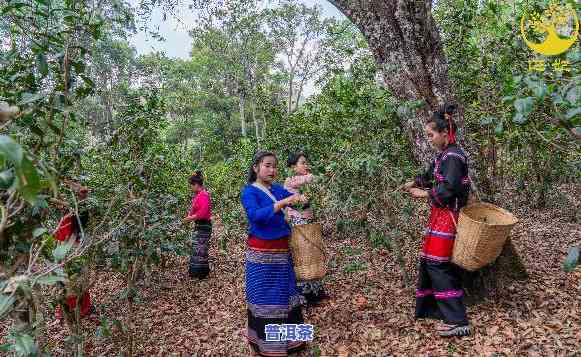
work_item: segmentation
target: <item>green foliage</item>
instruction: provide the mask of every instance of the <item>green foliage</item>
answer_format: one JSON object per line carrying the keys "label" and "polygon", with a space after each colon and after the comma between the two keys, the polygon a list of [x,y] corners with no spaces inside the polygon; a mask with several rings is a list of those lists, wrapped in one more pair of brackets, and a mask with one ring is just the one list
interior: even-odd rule
{"label": "green foliage", "polygon": [[10,311],[11,308],[15,301],[15,297],[3,294],[0,294],[0,317],[3,317],[6,313]]}
{"label": "green foliage", "polygon": [[376,248],[384,248],[390,250],[392,249],[392,238],[388,236],[385,235],[381,232],[373,231],[369,236],[370,241],[373,247]]}
{"label": "green foliage", "polygon": [[192,164],[180,147],[159,140],[166,126],[164,106],[156,90],[127,90],[124,94],[124,104],[115,117],[115,132],[108,145],[96,148],[93,154],[103,158],[98,162],[87,162],[85,166],[89,175],[89,185],[95,188],[95,196],[102,202],[110,201],[113,197],[117,197],[121,203],[115,205],[119,221],[126,217],[125,224],[114,231],[115,238],[120,244],[107,255],[113,267],[124,272],[159,263],[161,253],[170,250],[181,254],[184,245],[174,240],[183,235],[178,216],[180,210],[184,211],[187,204],[187,180]]}
{"label": "green foliage", "polygon": [[[472,161],[480,173],[481,189],[488,199],[496,200],[509,181],[528,181],[527,190],[522,190],[524,195],[536,197],[528,202],[537,205],[544,205],[547,188],[551,183],[578,179],[578,163],[581,158],[579,150],[579,137],[576,133],[580,116],[576,114],[581,103],[577,94],[580,79],[578,66],[579,48],[574,46],[565,54],[554,58],[537,57],[524,43],[520,35],[519,24],[521,16],[533,6],[542,5],[543,1],[531,2],[500,3],[493,1],[463,1],[447,0],[436,4],[435,16],[441,27],[447,57],[450,64],[449,69],[450,76],[459,95],[459,102],[463,104],[467,131],[470,141],[477,144],[478,151]],[[569,61],[569,71],[555,70],[554,61]],[[545,68],[543,72],[536,72],[528,65],[542,60]]]}
{"label": "green foliage", "polygon": [[353,262],[351,262],[347,264],[344,268],[344,270],[346,273],[350,273],[350,274],[366,270],[367,267],[365,263],[357,261]]}
{"label": "green foliage", "polygon": [[6,190],[10,192],[16,192],[25,200],[33,206],[38,199],[38,195],[42,189],[48,187],[47,181],[41,183],[41,175],[46,177],[49,175],[45,172],[39,174],[38,169],[31,160],[28,153],[25,155],[25,150],[9,136],[0,135],[0,160],[3,164],[0,169],[3,174]]}
{"label": "green foliage", "polygon": [[20,356],[39,355],[36,343],[37,329],[42,326],[37,302],[54,296],[39,293],[43,287],[63,281],[62,269],[57,267],[58,262],[67,262],[72,249],[70,244],[57,245],[44,227],[55,223],[49,208],[49,200],[59,198],[59,182],[62,177],[80,174],[78,165],[84,131],[78,124],[78,113],[73,109],[76,103],[94,92],[94,82],[86,70],[86,64],[90,58],[92,45],[106,33],[123,29],[131,23],[126,7],[115,2],[55,1],[4,1],[0,3],[0,36],[5,40],[0,48],[0,173],[0,206],[2,213],[0,253],[3,275],[0,285],[9,296],[2,295],[2,315],[8,315],[13,324],[2,350]]}
{"label": "green foliage", "polygon": [[35,343],[32,337],[28,335],[15,335],[14,338],[14,351],[17,356],[36,356],[38,353],[38,348]]}
{"label": "green foliage", "polygon": [[54,260],[58,262],[62,261],[66,256],[72,247],[74,243],[74,241],[73,240],[69,240],[64,244],[60,244],[54,249],[52,255],[53,253]]}
{"label": "green foliage", "polygon": [[255,145],[248,140],[242,140],[238,143],[232,146],[232,150],[238,155],[224,161],[209,165],[205,169],[214,204],[213,208],[214,212],[219,212],[220,219],[225,228],[225,237],[232,239],[243,236],[246,225],[246,218],[240,203],[240,193],[241,189],[246,183],[246,173],[247,173],[254,154],[257,149]]}
{"label": "green foliage", "polygon": [[[402,183],[404,179],[412,175],[414,169],[411,164],[411,156],[406,139],[397,123],[395,112],[395,104],[389,94],[374,83],[374,63],[370,57],[365,57],[355,63],[350,71],[336,76],[325,86],[320,94],[307,103],[289,118],[274,114],[268,133],[267,146],[275,148],[282,160],[292,151],[299,150],[306,152],[314,172],[322,174],[322,179],[315,184],[321,187],[316,191],[325,193],[315,199],[313,203],[324,215],[317,218],[351,219],[354,212],[367,212],[382,200],[385,191]],[[351,232],[357,230],[357,225],[347,224]]]}

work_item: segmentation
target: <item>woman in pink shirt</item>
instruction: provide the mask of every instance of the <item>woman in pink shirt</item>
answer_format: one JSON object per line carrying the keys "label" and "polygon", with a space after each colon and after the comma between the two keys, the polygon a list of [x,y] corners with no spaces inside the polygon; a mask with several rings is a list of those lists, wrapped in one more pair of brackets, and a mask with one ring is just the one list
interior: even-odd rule
{"label": "woman in pink shirt", "polygon": [[193,235],[193,250],[189,265],[189,277],[203,279],[207,277],[210,271],[208,257],[208,250],[209,240],[211,236],[212,229],[211,216],[211,203],[210,196],[203,185],[203,176],[201,171],[197,171],[189,178],[190,188],[194,193],[190,210],[184,220],[185,223],[195,222],[195,227]]}
{"label": "woman in pink shirt", "polygon": [[[307,158],[303,152],[290,154],[287,163],[295,175],[286,179],[284,186],[285,189],[292,193],[298,193],[301,188],[311,183],[314,179],[314,175],[311,174]],[[326,293],[321,280],[313,280],[311,281],[297,281],[298,289],[305,298],[308,306],[324,305],[330,298]],[[313,211],[306,202],[301,208],[299,212],[298,207],[288,206],[287,213],[291,226],[313,223]]]}

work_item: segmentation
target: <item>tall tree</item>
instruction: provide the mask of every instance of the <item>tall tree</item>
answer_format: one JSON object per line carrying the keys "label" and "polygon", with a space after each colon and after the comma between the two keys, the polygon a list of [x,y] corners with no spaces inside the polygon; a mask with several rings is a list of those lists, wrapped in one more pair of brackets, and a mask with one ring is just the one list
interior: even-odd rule
{"label": "tall tree", "polygon": [[279,64],[279,68],[288,76],[287,115],[297,108],[303,95],[303,91],[306,84],[313,80],[323,67],[321,61],[324,49],[323,42],[325,38],[327,26],[334,20],[322,18],[320,7],[308,7],[303,4],[299,4],[294,0],[284,0],[280,6],[269,10],[269,19],[268,24],[270,36],[273,40],[282,59]]}
{"label": "tall tree", "polygon": [[[408,102],[424,101],[425,105],[419,107],[417,115],[402,115],[401,124],[405,128],[413,147],[414,157],[421,162],[427,162],[433,153],[423,133],[423,123],[440,104],[455,99],[448,77],[448,69],[438,30],[431,12],[432,0],[409,1],[403,0],[384,1],[380,0],[329,0],[358,27],[367,39],[369,47],[382,71],[383,81],[397,99]],[[460,129],[464,128],[462,117],[458,122]]]}
{"label": "tall tree", "polygon": [[114,40],[110,36],[95,43],[92,50],[93,56],[88,66],[95,84],[95,96],[88,98],[78,105],[79,111],[85,114],[86,120],[95,134],[111,134],[113,130],[113,121],[114,109],[119,103],[120,98],[118,91],[120,86],[127,86],[131,85],[131,78],[135,69],[136,61],[135,59],[136,55],[135,50],[124,40]]}
{"label": "tall tree", "polygon": [[237,96],[241,131],[242,136],[247,136],[247,111],[250,109],[257,139],[260,132],[259,128],[260,124],[257,118],[255,109],[257,98],[257,89],[266,79],[274,62],[273,44],[264,33],[262,26],[264,19],[265,13],[255,6],[257,2],[251,1],[233,1],[213,11],[203,17],[200,26],[190,34],[194,39],[192,57],[206,57],[208,62],[215,65],[208,68],[212,72],[210,77],[221,77],[228,94]]}
{"label": "tall tree", "polygon": [[[416,1],[398,0],[387,1],[379,0],[328,0],[350,19],[361,31],[366,38],[377,63],[382,70],[383,81],[395,97],[400,101],[422,103],[414,116],[408,109],[400,112],[401,126],[405,128],[416,160],[420,162],[428,162],[433,154],[423,132],[424,123],[430,117],[431,112],[447,101],[455,101],[454,91],[448,76],[448,67],[439,32],[432,14],[432,0],[420,0]],[[480,297],[487,294],[486,288],[497,283],[498,272],[509,272],[514,278],[526,276],[525,270],[512,245],[509,241],[496,263],[475,275],[471,274],[468,279],[471,283],[470,290],[471,296]],[[464,132],[464,117],[460,109],[460,117],[457,121],[461,133]],[[460,140],[469,153],[475,154],[475,150],[460,136]],[[477,173],[472,171],[472,178],[477,180]]]}

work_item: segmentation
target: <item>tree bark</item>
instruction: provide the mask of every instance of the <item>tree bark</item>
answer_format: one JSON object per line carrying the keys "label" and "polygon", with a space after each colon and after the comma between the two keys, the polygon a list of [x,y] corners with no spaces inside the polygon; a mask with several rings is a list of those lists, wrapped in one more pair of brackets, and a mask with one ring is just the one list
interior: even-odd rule
{"label": "tree bark", "polygon": [[294,110],[297,110],[298,107],[302,96],[302,94],[306,80],[307,80],[307,76],[306,75],[302,77],[300,82],[299,83],[298,92],[296,98],[295,107],[294,105]]}
{"label": "tree bark", "polygon": [[266,128],[267,124],[266,121],[266,117],[263,112],[262,117],[262,128],[261,132],[263,139],[266,135]]}
{"label": "tree bark", "polygon": [[292,112],[293,94],[294,84],[294,68],[291,68],[289,81],[288,86],[288,100],[287,115],[290,115]]}
{"label": "tree bark", "polygon": [[241,128],[241,133],[244,138],[246,135],[246,129],[245,110],[245,98],[244,94],[240,94],[239,107],[240,114]]}
{"label": "tree bark", "polygon": [[[431,12],[432,0],[327,0],[334,5],[356,25],[367,39],[369,47],[375,58],[386,86],[395,98],[403,102],[422,101],[423,105],[413,114],[400,113],[401,124],[408,136],[414,158],[421,163],[429,163],[434,154],[424,134],[424,124],[438,107],[445,102],[456,102],[448,76],[448,68],[439,33]],[[509,240],[498,260],[490,266],[475,274],[466,274],[468,294],[474,301],[479,301],[498,285],[498,272],[511,273],[502,275],[513,279],[526,277],[526,271]],[[474,147],[463,139],[464,127],[463,112],[459,104],[460,111],[456,120],[459,130],[459,142],[470,156],[477,153]],[[477,168],[472,168],[471,175],[473,179],[478,180]]]}
{"label": "tree bark", "polygon": [[255,134],[257,142],[260,148],[261,137],[260,133],[259,124],[256,115],[256,104],[253,100],[251,104],[252,111],[252,115],[253,121],[255,128]]}

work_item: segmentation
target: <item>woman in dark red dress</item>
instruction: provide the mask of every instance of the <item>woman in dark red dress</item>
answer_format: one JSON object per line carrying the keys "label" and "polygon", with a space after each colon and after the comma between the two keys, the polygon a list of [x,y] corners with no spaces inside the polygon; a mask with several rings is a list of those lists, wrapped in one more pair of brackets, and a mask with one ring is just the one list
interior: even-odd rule
{"label": "woman in dark red dress", "polygon": [[439,152],[426,172],[406,184],[405,188],[414,198],[428,198],[431,210],[428,226],[424,238],[419,267],[419,278],[416,293],[416,318],[432,318],[445,321],[438,329],[440,336],[463,336],[471,334],[463,299],[463,290],[461,285],[460,268],[451,262],[459,210],[466,205],[470,189],[467,158],[463,150],[456,145],[456,125],[452,118],[455,108],[449,105],[443,110],[436,112],[426,125],[425,130],[430,142]]}

